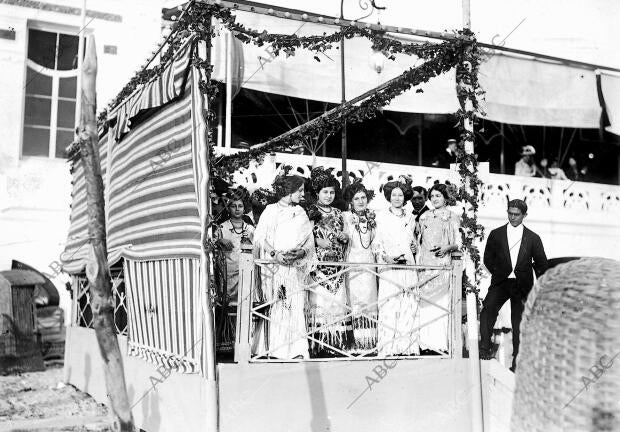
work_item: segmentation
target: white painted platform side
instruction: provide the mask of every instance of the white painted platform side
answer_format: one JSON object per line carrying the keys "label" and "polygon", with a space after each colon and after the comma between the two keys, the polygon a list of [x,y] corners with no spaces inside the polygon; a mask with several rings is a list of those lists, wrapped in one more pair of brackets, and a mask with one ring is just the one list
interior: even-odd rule
{"label": "white painted platform side", "polygon": [[510,432],[510,420],[515,383],[515,375],[502,365],[496,360],[481,361],[481,376],[483,392],[483,405],[484,427],[485,432]]}
{"label": "white painted platform side", "polygon": [[[127,339],[124,335],[118,337],[123,359],[129,399],[134,407],[132,411],[136,426],[148,432],[204,431],[207,420],[206,383],[199,374],[180,374],[172,372],[167,378],[157,371],[157,366],[136,357],[127,356]],[[65,358],[65,377],[69,377],[66,381],[94,397],[97,402],[108,404],[101,357],[94,330],[73,326],[67,328],[67,354]]]}
{"label": "white painted platform side", "polygon": [[396,361],[392,369],[385,368],[383,361],[343,361],[267,364],[253,364],[243,367],[233,364],[219,364],[220,432],[240,431],[299,432],[322,431],[354,432],[399,431],[445,431],[470,432],[469,412],[472,387],[468,381],[467,360],[425,359]]}
{"label": "white painted platform side", "polygon": [[[467,368],[467,360],[436,359],[410,360],[403,359],[396,362],[373,360],[292,363],[218,364],[220,432],[250,431],[294,432],[336,431],[340,432],[415,431],[470,432],[470,403],[473,396]],[[182,431],[202,431],[207,423],[206,400],[206,382],[198,375],[172,373],[166,378],[159,373],[155,365],[138,358],[126,356],[127,338],[119,336],[127,380],[127,385],[136,425],[147,432]],[[107,403],[102,364],[94,330],[69,326],[65,373],[69,383],[91,395],[100,403]],[[514,375],[496,361],[484,361],[482,367],[483,409],[486,432],[509,431]]]}

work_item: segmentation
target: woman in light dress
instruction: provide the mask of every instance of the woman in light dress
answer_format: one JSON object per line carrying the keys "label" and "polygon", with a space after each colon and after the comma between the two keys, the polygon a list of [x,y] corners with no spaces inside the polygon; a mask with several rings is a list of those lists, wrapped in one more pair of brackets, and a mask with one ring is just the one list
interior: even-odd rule
{"label": "woman in light dress", "polygon": [[276,264],[261,265],[260,272],[261,285],[258,294],[270,306],[259,310],[266,314],[269,321],[261,328],[254,331],[253,355],[283,359],[308,358],[308,345],[306,337],[306,327],[304,311],[308,276],[316,259],[312,226],[303,208],[298,205],[304,194],[304,178],[294,175],[286,175],[286,171],[283,175],[277,177],[272,186],[279,200],[276,204],[267,205],[261,216],[254,234],[254,249],[256,258],[276,261]]}
{"label": "woman in light dress", "polygon": [[224,351],[232,351],[235,339],[235,321],[237,304],[239,277],[239,260],[241,251],[240,246],[242,242],[252,244],[254,232],[254,226],[244,220],[243,216],[249,208],[249,204],[247,192],[243,187],[230,192],[225,198],[227,203],[227,208],[230,218],[220,224],[214,232],[217,246],[221,248],[225,257],[226,291],[225,298],[221,299],[224,313],[223,320],[218,327],[218,334],[219,350]]}
{"label": "woman in light dress", "polygon": [[[419,315],[416,285],[418,281],[417,273],[414,269],[379,267],[378,308],[379,322],[377,347],[379,356],[398,355],[419,355]],[[391,203],[389,209],[377,215],[377,262],[400,265],[415,265],[414,254],[418,251],[415,236],[415,217],[404,209],[404,205],[412,196],[412,189],[406,181],[390,181],[383,186],[384,197]]]}
{"label": "woman in light dress", "polygon": [[[429,197],[433,208],[421,215],[419,222],[419,232],[420,252],[417,264],[437,266],[449,266],[451,262],[451,252],[459,250],[462,243],[459,229],[460,225],[459,216],[446,208],[449,198],[448,187],[444,184],[436,184],[429,189]],[[420,306],[420,319],[421,323],[420,338],[420,344],[423,349],[436,353],[447,353],[449,334],[448,329],[449,321],[447,312],[450,307],[450,270],[425,270],[420,273],[420,294],[423,299]],[[459,286],[453,289],[461,289]]]}
{"label": "woman in light dress", "polygon": [[312,284],[308,291],[308,331],[312,331],[310,343],[311,357],[323,357],[337,355],[345,352],[349,344],[347,328],[351,320],[347,318],[348,312],[345,284],[345,276],[342,272],[342,268],[334,265],[321,265],[320,261],[331,262],[340,262],[344,261],[345,250],[348,239],[345,229],[342,212],[331,205],[339,192],[340,186],[337,179],[328,170],[318,167],[312,170],[310,179],[313,193],[310,197],[313,203],[308,206],[307,211],[309,218],[314,224],[313,231],[318,263],[315,269],[310,274]]}
{"label": "woman in light dress", "polygon": [[[378,318],[377,297],[377,286],[376,267],[364,267],[357,270],[350,270],[346,275],[346,282],[347,294],[352,316],[353,337],[348,348],[352,354],[366,355],[374,352],[377,344],[377,322]],[[346,229],[350,237],[345,259],[348,263],[375,263],[376,237],[377,238],[375,213],[367,208],[368,203],[375,193],[368,190],[358,181],[353,183],[344,190],[344,197],[351,209],[343,214]]]}

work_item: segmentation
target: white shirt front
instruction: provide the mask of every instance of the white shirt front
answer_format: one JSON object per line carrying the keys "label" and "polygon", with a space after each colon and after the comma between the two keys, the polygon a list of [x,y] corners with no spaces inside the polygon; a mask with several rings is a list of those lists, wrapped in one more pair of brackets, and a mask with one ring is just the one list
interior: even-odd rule
{"label": "white shirt front", "polygon": [[509,222],[507,225],[507,238],[510,256],[512,270],[508,277],[509,278],[516,278],[514,271],[517,261],[519,251],[523,235],[523,224],[518,225],[517,227],[513,227]]}

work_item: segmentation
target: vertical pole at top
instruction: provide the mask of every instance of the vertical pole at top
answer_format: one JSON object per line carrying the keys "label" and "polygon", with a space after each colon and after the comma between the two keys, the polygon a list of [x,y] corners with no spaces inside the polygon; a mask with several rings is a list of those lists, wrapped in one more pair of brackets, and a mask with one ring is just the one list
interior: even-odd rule
{"label": "vertical pole at top", "polygon": [[226,105],[225,110],[225,148],[231,148],[232,144],[232,127],[231,123],[232,119],[232,91],[233,93],[232,78],[233,73],[232,69],[233,57],[232,53],[233,37],[230,32],[226,32],[225,40],[226,52],[226,84],[225,101]]}
{"label": "vertical pole at top", "polygon": [[84,53],[84,35],[82,34],[85,30],[86,22],[86,4],[87,0],[82,0],[82,6],[80,18],[80,27],[78,31],[78,53],[77,70],[78,68],[76,87],[76,102],[75,113],[76,135],[77,137],[77,127],[80,123],[82,107],[81,97],[82,91],[82,73]]}
{"label": "vertical pole at top", "polygon": [[[343,188],[348,185],[349,181],[347,169],[347,128],[346,121],[344,119],[341,134],[341,156],[342,186]],[[346,103],[345,74],[345,42],[343,37],[340,42],[341,72],[341,102]],[[340,19],[344,21],[343,8],[344,0],[341,0],[341,6]]]}
{"label": "vertical pole at top", "polygon": [[504,123],[501,123],[500,128],[501,149],[500,156],[500,170],[501,174],[505,174],[505,144],[504,127]]}

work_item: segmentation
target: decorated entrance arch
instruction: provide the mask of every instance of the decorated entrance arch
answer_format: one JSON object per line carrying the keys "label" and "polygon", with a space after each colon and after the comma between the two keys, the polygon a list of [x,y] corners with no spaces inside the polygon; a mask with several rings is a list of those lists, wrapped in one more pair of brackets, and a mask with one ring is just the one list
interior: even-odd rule
{"label": "decorated entrance arch", "polygon": [[[308,50],[318,54],[326,51],[342,40],[360,37],[370,40],[373,48],[393,60],[396,55],[410,55],[425,61],[422,65],[407,69],[398,76],[365,93],[339,105],[316,118],[266,142],[252,146],[249,150],[218,158],[217,166],[209,166],[212,175],[228,178],[237,170],[248,167],[251,161],[261,161],[266,154],[293,147],[301,137],[320,133],[326,137],[338,132],[345,123],[357,123],[373,118],[397,96],[456,67],[456,88],[460,106],[456,113],[460,135],[457,151],[457,163],[461,181],[457,196],[463,207],[461,219],[463,250],[471,259],[474,271],[462,281],[468,292],[478,293],[477,283],[482,272],[481,257],[475,241],[483,239],[483,228],[477,218],[481,181],[478,176],[478,162],[473,150],[474,133],[471,126],[482,112],[478,101],[483,93],[478,81],[478,72],[481,56],[474,34],[468,28],[450,33],[438,33],[408,30],[409,34],[440,38],[443,42],[405,43],[390,37],[388,33],[401,33],[403,29],[392,27],[304,14],[297,16],[293,13],[249,7],[248,11],[338,26],[339,30],[329,34],[307,36],[271,33],[266,29],[251,29],[238,22],[235,12],[241,5],[219,1],[191,1],[181,10],[171,33],[158,49],[165,49],[161,54],[159,64],[150,69],[146,68],[155,56],[134,76],[98,117],[100,124],[105,125],[108,114],[137,89],[161,75],[179,48],[188,37],[196,37],[210,49],[216,33],[212,21],[217,20],[241,42],[258,46],[269,45],[274,56],[293,56],[298,49]],[[201,70],[200,87],[210,106],[218,92],[218,86],[210,79],[213,68],[209,56],[202,58],[196,50],[192,62]],[[208,130],[209,152],[214,155],[212,135]],[[207,122],[213,120],[215,114],[210,110],[205,114]]]}

